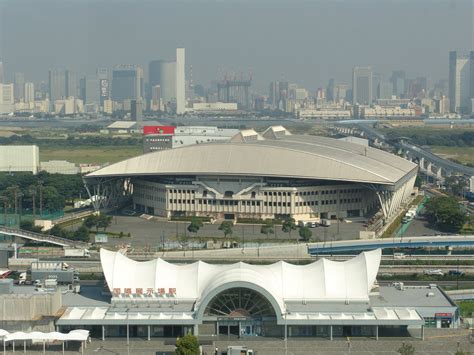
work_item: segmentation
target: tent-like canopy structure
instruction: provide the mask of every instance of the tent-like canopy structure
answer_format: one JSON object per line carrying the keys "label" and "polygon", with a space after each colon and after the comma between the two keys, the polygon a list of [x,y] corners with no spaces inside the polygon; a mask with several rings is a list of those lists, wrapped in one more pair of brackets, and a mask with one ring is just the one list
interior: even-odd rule
{"label": "tent-like canopy structure", "polygon": [[3,329],[0,329],[0,336],[3,340],[4,348],[4,354],[6,350],[6,343],[9,342],[23,341],[25,345],[25,351],[26,349],[26,341],[43,341],[43,352],[45,342],[56,341],[63,341],[63,354],[64,352],[64,341],[78,341],[82,343],[87,341],[89,337],[89,331],[80,329],[73,330],[68,333],[52,332],[42,332],[36,331],[27,333],[19,331],[17,332],[9,332]]}
{"label": "tent-like canopy structure", "polygon": [[145,298],[159,297],[165,299],[196,300],[196,310],[203,304],[205,308],[207,302],[220,291],[233,287],[247,287],[265,295],[273,305],[278,314],[285,311],[285,300],[343,301],[368,301],[370,291],[376,278],[381,258],[381,250],[375,250],[362,253],[348,261],[338,262],[322,259],[307,265],[294,265],[282,261],[269,265],[252,265],[241,262],[227,265],[213,265],[200,261],[187,265],[175,265],[160,259],[143,262],[134,261],[120,253],[101,249],[100,252],[102,268],[108,285],[113,295],[118,298],[135,297]]}

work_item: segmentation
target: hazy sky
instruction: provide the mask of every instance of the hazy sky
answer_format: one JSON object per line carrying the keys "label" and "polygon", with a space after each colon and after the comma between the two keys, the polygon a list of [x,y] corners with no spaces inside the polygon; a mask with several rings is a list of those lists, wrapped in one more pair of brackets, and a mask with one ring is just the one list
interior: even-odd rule
{"label": "hazy sky", "polygon": [[347,0],[281,1],[259,0],[247,1],[229,0],[159,1],[132,0],[126,1],[104,0],[0,0],[0,51],[7,80],[16,71],[24,72],[27,80],[38,82],[47,79],[47,70],[52,67],[68,67],[82,74],[93,73],[96,67],[131,63],[140,64],[147,70],[148,62],[153,59],[173,59],[175,47],[184,46],[187,52],[187,72],[192,63],[195,83],[208,83],[227,72],[253,72],[254,87],[267,91],[269,81],[284,78],[313,90],[326,84],[331,76],[342,82],[350,83],[352,66],[357,65],[373,65],[374,71],[388,74],[394,69],[405,69],[410,76],[425,75],[432,79],[448,78],[448,52],[453,49],[470,49],[474,47],[473,21],[474,13],[472,0]]}

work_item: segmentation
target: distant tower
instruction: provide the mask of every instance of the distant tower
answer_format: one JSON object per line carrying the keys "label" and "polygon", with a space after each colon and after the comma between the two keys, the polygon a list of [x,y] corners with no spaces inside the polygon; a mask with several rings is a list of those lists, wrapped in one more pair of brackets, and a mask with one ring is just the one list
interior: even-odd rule
{"label": "distant tower", "polygon": [[176,51],[176,114],[184,114],[185,112],[186,99],[185,96],[186,87],[185,78],[185,48],[177,48]]}
{"label": "distant tower", "polygon": [[471,78],[470,77],[470,69],[471,65],[470,60],[470,56],[466,53],[460,53],[452,50],[449,55],[449,95],[450,111],[460,113],[468,113],[470,106],[470,96],[471,92],[470,85]]}
{"label": "distant tower", "polygon": [[357,67],[356,65],[353,69],[352,92],[353,104],[370,105],[372,104],[373,93],[372,92],[372,86],[373,76],[371,67]]}
{"label": "distant tower", "polygon": [[15,72],[13,76],[14,76],[14,91],[15,101],[19,102],[24,100],[25,94],[24,90],[25,86],[25,78],[24,74],[19,72]]}
{"label": "distant tower", "polygon": [[0,61],[0,84],[4,83],[3,82],[4,73],[3,72],[3,63],[4,62]]}

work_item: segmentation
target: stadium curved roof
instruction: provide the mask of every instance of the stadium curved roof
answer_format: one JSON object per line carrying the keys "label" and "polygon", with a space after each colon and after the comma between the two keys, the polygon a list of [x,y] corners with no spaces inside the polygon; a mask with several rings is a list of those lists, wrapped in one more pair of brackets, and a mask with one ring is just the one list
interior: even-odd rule
{"label": "stadium curved roof", "polygon": [[259,176],[346,181],[393,185],[418,169],[416,165],[395,155],[380,150],[330,138],[302,135],[291,135],[276,139],[268,139],[237,143],[214,143],[194,145],[151,153],[128,159],[103,168],[87,175],[86,178],[122,176],[170,175],[206,175]]}
{"label": "stadium curved roof", "polygon": [[369,293],[375,281],[381,258],[381,249],[364,252],[349,260],[342,262],[321,259],[308,265],[294,265],[282,261],[269,265],[253,265],[241,262],[233,264],[224,264],[220,265],[210,264],[200,261],[185,265],[178,265],[169,263],[161,259],[140,262],[130,259],[119,252],[114,252],[101,248],[100,253],[101,262],[105,278],[110,291],[116,295],[136,292],[150,295],[158,293],[160,289],[166,290],[173,289],[173,296],[182,299],[196,300],[198,304],[203,303],[217,290],[233,287],[240,284],[245,284],[257,290],[263,290],[270,295],[279,306],[284,309],[283,303],[285,299],[297,300],[301,299],[335,301],[356,300],[363,301],[369,299]]}

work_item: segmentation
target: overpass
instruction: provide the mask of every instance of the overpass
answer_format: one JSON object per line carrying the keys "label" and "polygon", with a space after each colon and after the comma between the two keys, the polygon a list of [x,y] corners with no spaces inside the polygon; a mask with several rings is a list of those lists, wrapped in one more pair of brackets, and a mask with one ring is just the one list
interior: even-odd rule
{"label": "overpass", "polygon": [[400,141],[389,140],[385,135],[366,123],[356,123],[353,129],[341,127],[337,129],[344,134],[362,134],[373,141],[376,146],[380,146],[383,143],[392,145],[399,149],[406,159],[417,162],[420,168],[420,170],[439,180],[443,180],[445,176],[449,176],[454,173],[469,176],[469,177],[474,176],[474,168],[470,167],[442,158],[423,148],[414,144],[407,142],[408,138],[401,138]]}
{"label": "overpass", "polygon": [[50,235],[47,234],[37,233],[20,229],[16,229],[1,226],[0,229],[0,235],[6,235],[14,237],[19,237],[21,238],[38,242],[47,243],[53,244],[65,247],[86,247],[89,245],[84,242],[71,240]]}
{"label": "overpass", "polygon": [[371,250],[381,248],[381,249],[398,248],[416,248],[431,247],[435,248],[442,247],[474,247],[474,235],[469,235],[463,236],[458,235],[454,236],[441,236],[393,238],[381,239],[359,240],[336,241],[326,242],[312,243],[308,245],[308,255],[315,256],[322,254],[345,252],[357,252]]}

